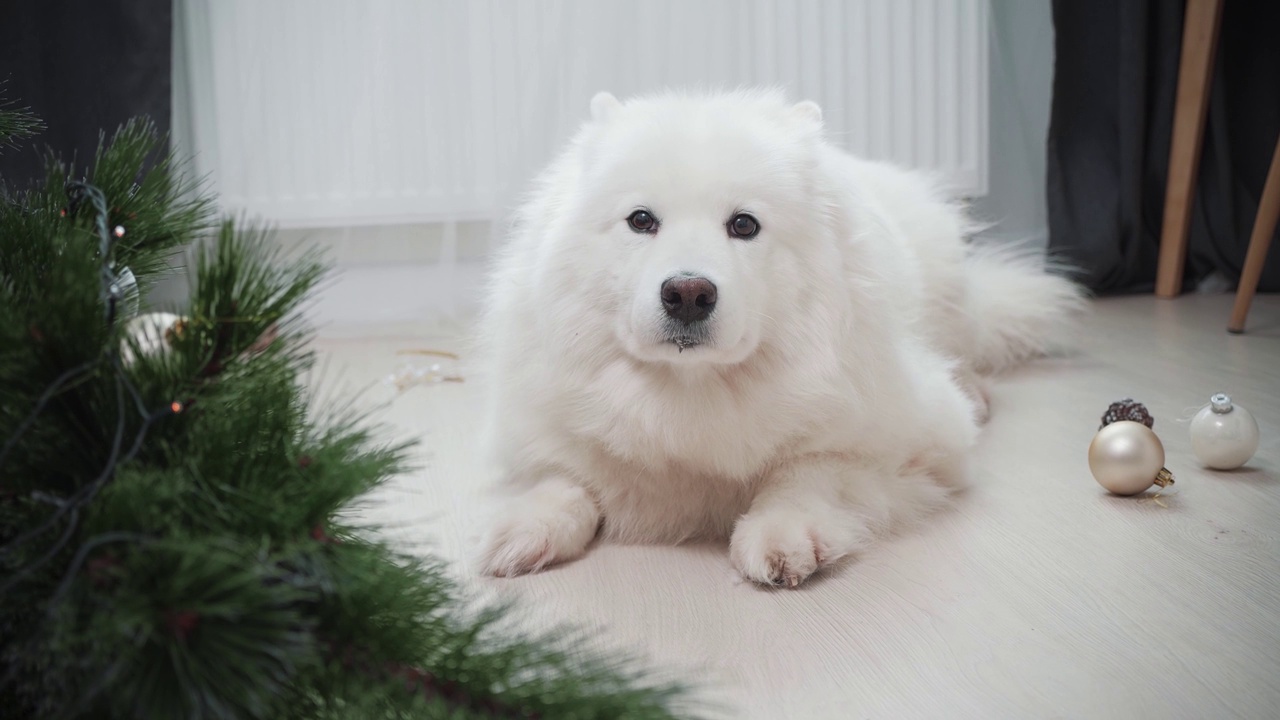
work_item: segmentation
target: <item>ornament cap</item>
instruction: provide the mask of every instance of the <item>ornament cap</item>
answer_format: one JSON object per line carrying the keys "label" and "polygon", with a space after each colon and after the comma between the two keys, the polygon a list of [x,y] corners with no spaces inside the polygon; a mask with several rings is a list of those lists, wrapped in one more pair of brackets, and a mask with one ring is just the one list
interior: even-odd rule
{"label": "ornament cap", "polygon": [[1229,396],[1224,393],[1216,393],[1210,399],[1210,405],[1213,411],[1218,414],[1223,414],[1230,413],[1234,408],[1233,404]]}
{"label": "ornament cap", "polygon": [[1161,488],[1165,488],[1176,483],[1172,472],[1166,468],[1162,467],[1155,477],[1154,484]]}

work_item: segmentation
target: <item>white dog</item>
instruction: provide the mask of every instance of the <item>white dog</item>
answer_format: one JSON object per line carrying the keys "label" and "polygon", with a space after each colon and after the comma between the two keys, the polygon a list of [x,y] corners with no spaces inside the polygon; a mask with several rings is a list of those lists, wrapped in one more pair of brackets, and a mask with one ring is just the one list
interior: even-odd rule
{"label": "white dog", "polygon": [[815,571],[865,547],[880,532],[939,507],[965,475],[965,457],[988,410],[979,377],[1046,350],[1056,325],[1082,301],[1075,284],[1046,272],[1040,256],[974,249],[963,211],[920,174],[856,159],[824,139],[820,108],[809,101],[791,105],[775,92],[741,92],[706,96],[665,95],[622,102],[604,92],[592,99],[590,120],[542,177],[520,212],[493,279],[481,335],[489,369],[491,440],[516,500],[494,525],[482,556],[486,573],[508,577],[579,557],[598,534],[624,542],[677,542],[700,537],[729,537],[731,560],[744,577],[762,583],[795,586]]}

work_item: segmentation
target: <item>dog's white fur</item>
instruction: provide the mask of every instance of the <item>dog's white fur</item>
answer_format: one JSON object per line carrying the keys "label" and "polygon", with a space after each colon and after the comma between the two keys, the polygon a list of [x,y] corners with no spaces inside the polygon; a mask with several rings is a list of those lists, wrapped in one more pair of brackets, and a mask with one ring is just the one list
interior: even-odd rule
{"label": "dog's white fur", "polygon": [[[792,106],[774,91],[745,91],[725,94],[652,96],[623,103],[603,92],[591,102],[591,119],[541,178],[520,212],[492,280],[481,337],[488,368],[490,440],[515,500],[495,523],[482,554],[485,572],[505,577],[581,556],[598,533],[625,542],[677,542],[698,537],[729,537],[731,562],[751,581],[794,586],[818,569],[860,549],[895,523],[917,519],[941,505],[965,476],[965,457],[987,412],[981,377],[1045,350],[1059,321],[1081,301],[1075,285],[1046,271],[1040,255],[976,248],[965,239],[972,229],[963,211],[923,175],[850,156],[824,138],[819,106],[807,101]],[[679,348],[658,294],[663,280],[684,274],[709,278],[719,289],[706,343]],[[753,240],[730,237],[725,224],[738,211],[757,217],[761,230]],[[626,220],[636,208],[647,208],[661,222],[655,234],[635,233]]]}

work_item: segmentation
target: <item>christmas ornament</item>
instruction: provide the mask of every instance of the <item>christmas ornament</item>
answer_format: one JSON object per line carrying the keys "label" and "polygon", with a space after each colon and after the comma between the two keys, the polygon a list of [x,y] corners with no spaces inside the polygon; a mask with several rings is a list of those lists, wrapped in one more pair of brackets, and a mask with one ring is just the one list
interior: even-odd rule
{"label": "christmas ornament", "polygon": [[1193,452],[1203,465],[1212,469],[1227,470],[1238,468],[1250,460],[1257,450],[1259,442],[1259,427],[1253,415],[1243,407],[1235,404],[1227,394],[1219,393],[1212,396],[1208,405],[1201,408],[1189,425]]}
{"label": "christmas ornament", "polygon": [[1162,443],[1152,429],[1154,422],[1146,408],[1131,399],[1126,399],[1113,404],[1103,418],[1103,423],[1090,445],[1088,453],[1089,467],[1096,481],[1106,489],[1116,495],[1135,495],[1145,491],[1154,485],[1164,488],[1174,483],[1173,475],[1164,465],[1165,453]]}
{"label": "christmas ornament", "polygon": [[[440,363],[434,363],[428,366],[417,366],[407,363],[399,367],[397,371],[386,378],[386,383],[395,387],[398,392],[403,392],[413,386],[426,384],[455,383],[463,382],[463,378],[457,374],[446,373]],[[459,357],[451,352],[432,350],[407,350],[398,354],[424,355],[445,358],[456,361]]]}
{"label": "christmas ornament", "polygon": [[[126,326],[126,332],[136,343],[142,355],[150,356],[172,346],[188,332],[192,321],[188,318],[168,312],[152,312],[139,315],[131,319]],[[277,339],[279,332],[278,324],[273,323],[262,332],[252,345],[245,350],[244,355],[255,355],[264,351]],[[136,359],[130,343],[124,342],[121,351],[121,357],[124,364],[129,366]]]}
{"label": "christmas ornament", "polygon": [[136,278],[129,267],[121,267],[115,274],[115,281],[112,286],[112,294],[117,298],[117,317],[128,319],[136,317],[138,312],[141,298],[140,290]]}
{"label": "christmas ornament", "polygon": [[1154,420],[1145,406],[1131,398],[1126,398],[1111,404],[1101,420],[1099,430],[1112,423],[1123,420],[1139,422],[1149,428],[1153,428]]}
{"label": "christmas ornament", "polygon": [[[126,326],[126,332],[134,341],[140,354],[149,356],[158,353],[167,346],[171,346],[182,335],[186,327],[186,319],[173,313],[159,312],[152,312],[140,315],[131,319]],[[126,366],[131,365],[135,360],[133,344],[125,341],[121,348],[121,359]]]}

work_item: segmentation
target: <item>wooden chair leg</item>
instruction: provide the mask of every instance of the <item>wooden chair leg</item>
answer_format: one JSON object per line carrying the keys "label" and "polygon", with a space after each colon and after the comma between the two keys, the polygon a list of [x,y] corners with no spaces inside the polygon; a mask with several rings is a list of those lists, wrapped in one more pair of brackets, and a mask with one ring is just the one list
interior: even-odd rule
{"label": "wooden chair leg", "polygon": [[1156,280],[1156,296],[1175,297],[1181,292],[1190,216],[1194,198],[1195,183],[1200,157],[1204,123],[1210,92],[1210,84],[1223,0],[1186,0],[1181,53],[1177,86],[1167,187]]}
{"label": "wooden chair leg", "polygon": [[1247,252],[1228,329],[1231,333],[1243,333],[1250,306],[1256,291],[1274,232],[1280,219],[1280,141],[1278,141],[1265,183]]}

